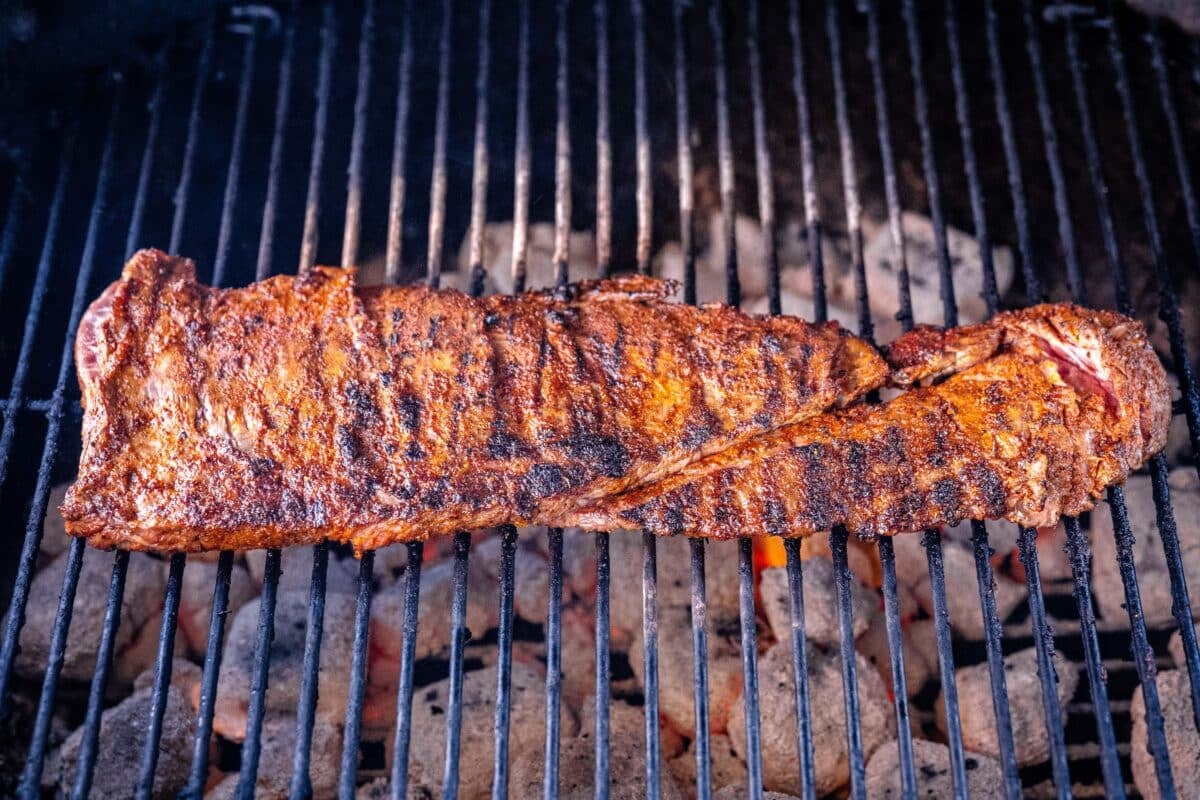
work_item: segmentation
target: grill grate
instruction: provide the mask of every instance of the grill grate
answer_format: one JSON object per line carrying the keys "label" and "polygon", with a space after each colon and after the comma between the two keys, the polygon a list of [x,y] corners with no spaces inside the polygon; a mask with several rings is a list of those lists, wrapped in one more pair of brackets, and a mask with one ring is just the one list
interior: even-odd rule
{"label": "grill grate", "polygon": [[[252,6],[206,22],[200,31],[180,160],[161,164],[173,128],[163,113],[190,47],[169,36],[148,75],[87,88],[108,110],[99,152],[85,140],[83,100],[56,136],[41,238],[0,430],[0,486],[17,483],[8,462],[24,445],[17,427],[45,417],[42,448],[0,649],[0,717],[11,711],[13,672],[50,490],[64,432],[73,434],[72,346],[98,261],[116,261],[104,226],[123,210],[114,185],[131,159],[138,161],[124,253],[149,241],[155,190],[168,179],[176,186],[168,239],[174,252],[205,209],[196,205],[201,140],[213,135],[206,109],[221,71],[236,63],[236,101],[222,186],[212,283],[240,275],[247,185],[260,179],[247,149],[258,144],[252,96],[265,71],[273,75],[274,109],[254,277],[269,276],[282,258],[275,236],[284,223],[293,123],[309,109],[293,95],[299,36],[310,22],[320,27],[298,272],[316,264],[330,195],[323,187],[338,95],[332,66],[356,20],[359,24],[341,248],[342,263],[356,263],[371,210],[366,149],[385,13],[369,0],[357,11],[325,3],[315,19],[295,6],[282,15]],[[970,93],[990,90],[1002,150],[1020,267],[1028,299],[1040,300],[1055,284],[1039,271],[1057,263],[1036,253],[1021,151],[1006,74],[1019,54],[1002,48],[998,10],[987,0],[982,18],[989,86],[971,87],[964,66],[956,1],[900,4],[903,43],[884,45],[882,12],[874,0],[855,10],[831,0],[813,15],[791,0],[786,9],[804,213],[816,319],[829,315],[813,127],[810,17],[828,52],[843,201],[860,334],[873,339],[861,220],[863,213],[851,101],[869,104],[898,282],[897,318],[905,330],[915,323],[904,233],[893,105],[911,112],[919,143],[919,169],[933,226],[943,324],[958,322],[946,217],[947,169],[931,115],[927,18],[943,17],[938,45],[948,56],[951,91],[971,217],[983,264],[983,299],[990,314],[999,307],[988,212]],[[649,273],[654,240],[655,132],[648,52],[657,34],[640,0],[616,9],[599,0],[588,10],[560,0],[545,10],[524,0],[496,14],[506,32],[516,19],[512,272],[517,290],[526,282],[533,184],[543,182],[531,155],[553,129],[554,279],[566,283],[578,161],[572,154],[572,76],[581,72],[573,19],[589,10],[595,47],[595,230],[599,274],[612,267],[619,209],[613,187],[621,140],[615,146],[610,45],[617,20],[631,28],[635,267]],[[1042,8],[1023,0],[1020,18],[1068,295],[1080,303],[1089,299],[1074,216],[1083,213],[1063,153],[1042,42],[1061,31],[1070,77],[1071,130],[1082,142],[1097,225],[1118,308],[1133,314],[1129,276],[1120,246],[1088,80],[1112,73],[1159,297],[1193,452],[1200,452],[1200,405],[1138,117],[1118,13],[1112,8]],[[679,232],[686,302],[696,301],[694,108],[713,120],[727,300],[742,300],[735,226],[738,204],[733,105],[742,75],[729,32],[744,32],[757,206],[769,311],[782,312],[771,131],[758,3],[743,10],[674,0],[670,14]],[[452,87],[473,67],[474,101],[468,237],[472,292],[482,293],[494,105],[492,0],[478,5],[476,61],[456,60],[454,2],[441,2],[435,60],[414,45],[418,16],[408,0],[401,9],[384,272],[391,283],[405,277],[405,224],[414,137],[410,116],[422,93],[413,76],[435,74],[425,265],[428,284],[441,281],[444,239],[461,222],[447,203],[452,177]],[[1122,798],[1127,792],[1092,599],[1091,546],[1078,520],[1066,520],[1067,544],[1104,794]],[[1153,656],[1143,616],[1125,493],[1118,487],[1108,492],[1135,666],[1145,700],[1149,743],[1162,796],[1175,797]],[[1036,530],[1022,529],[1018,538],[1057,796],[1070,797],[1073,776],[1052,660],[1056,648],[1040,574]],[[75,594],[84,559],[104,558],[72,540],[18,794],[37,798],[50,739]],[[974,523],[972,541],[1006,797],[1021,797],[987,527]],[[308,797],[330,547],[321,543],[313,556],[290,795]],[[266,559],[237,795],[253,796],[260,764],[282,553],[270,549]],[[116,552],[88,700],[72,796],[88,797],[97,765],[100,725],[124,599],[129,553]],[[516,529],[501,531],[492,797],[507,797]],[[219,556],[186,797],[204,795],[234,553]],[[442,794],[457,795],[471,534],[453,537],[450,679]],[[136,796],[152,796],[187,559],[174,554],[170,564]],[[705,560],[716,547],[694,539],[690,544],[697,795],[712,797]],[[747,536],[736,544],[749,794],[761,798],[762,767],[752,542]],[[866,797],[846,532],[831,534],[852,797]],[[356,788],[367,665],[374,553],[360,563],[338,794],[352,798]],[[1197,721],[1200,726],[1200,659],[1164,458],[1160,454],[1148,467]],[[787,541],[798,768],[804,796],[815,797],[814,749],[800,542]],[[660,774],[657,540],[644,534],[642,545],[646,795],[658,798]],[[408,544],[402,645],[391,777],[392,796],[406,796],[423,544]],[[600,533],[596,545],[595,796],[609,797],[611,539]],[[927,531],[925,545],[955,793],[967,792],[941,537]],[[902,785],[909,797],[917,789],[893,541],[878,542]],[[544,794],[557,795],[562,651],[563,531],[550,530]],[[1200,262],[1200,219],[1162,32],[1150,22],[1144,45],[1167,134],[1190,237]],[[0,243],[0,286],[8,303],[25,289],[19,246],[42,200],[30,158],[14,170]],[[69,213],[77,174],[95,156],[95,182],[67,316],[55,311],[57,263],[71,254]],[[530,68],[542,18],[553,19],[553,126],[533,123]],[[842,15],[865,24],[869,96],[851,97]],[[39,398],[35,364],[47,327],[64,331],[53,390]],[[714,97],[692,98],[693,42],[700,42],[713,70]],[[1102,35],[1107,63],[1086,61],[1079,39]],[[889,86],[896,57],[907,63],[911,99]],[[132,113],[145,135],[136,160],[125,122]],[[259,63],[278,41],[278,68]],[[427,608],[424,624],[446,624]],[[128,97],[147,97],[144,115]]]}

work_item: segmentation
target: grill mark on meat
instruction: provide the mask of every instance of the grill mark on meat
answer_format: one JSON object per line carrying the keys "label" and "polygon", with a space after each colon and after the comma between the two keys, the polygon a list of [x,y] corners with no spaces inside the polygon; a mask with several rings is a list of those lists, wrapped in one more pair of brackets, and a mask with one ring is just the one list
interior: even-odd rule
{"label": "grill mark on meat", "polygon": [[[278,276],[242,289],[216,290],[198,285],[189,262],[148,251],[136,255],[98,308],[91,308],[81,324],[81,385],[86,412],[79,478],[63,506],[70,530],[99,546],[157,550],[243,548],[309,543],[327,537],[363,548],[510,521],[538,510],[565,514],[584,498],[611,496],[662,478],[699,459],[827,409],[840,395],[857,396],[886,378],[885,365],[872,354],[852,379],[831,370],[845,341],[835,327],[755,318],[724,307],[694,308],[667,303],[661,282],[631,276],[572,290],[565,301],[544,293],[474,300],[459,293],[418,287],[358,289],[350,272],[320,267],[303,279]],[[152,472],[170,479],[147,481],[145,453],[156,453]],[[748,506],[741,524],[757,524],[761,514]],[[697,495],[690,501],[715,509],[712,499]],[[89,327],[102,311],[103,330]],[[801,373],[808,385],[789,388]]]}

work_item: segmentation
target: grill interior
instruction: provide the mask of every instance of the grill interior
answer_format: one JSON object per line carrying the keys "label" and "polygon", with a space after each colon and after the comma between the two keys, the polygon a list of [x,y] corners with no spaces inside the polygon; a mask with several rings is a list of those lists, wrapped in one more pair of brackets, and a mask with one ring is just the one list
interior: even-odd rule
{"label": "grill interior", "polygon": [[[697,299],[697,253],[721,243],[727,301],[740,302],[747,269],[766,276],[766,311],[782,312],[781,249],[807,249],[813,318],[827,317],[829,235],[847,243],[859,332],[874,334],[862,219],[872,216],[892,237],[899,325],[959,322],[948,225],[970,232],[980,244],[985,311],[1046,298],[1112,306],[1152,324],[1178,379],[1187,464],[1195,464],[1200,405],[1190,359],[1188,302],[1200,259],[1200,217],[1189,163],[1197,121],[1198,45],[1172,28],[1111,7],[942,2],[748,4],[577,3],[418,7],[366,4],[232,7],[135,49],[152,55],[85,78],[32,115],[0,174],[4,219],[0,233],[0,378],[8,388],[0,434],[0,503],[10,520],[0,572],[8,605],[0,651],[0,719],[5,717],[4,792],[41,797],[44,763],[61,737],[55,711],[73,703],[83,732],[70,794],[87,797],[98,770],[97,755],[130,557],[69,544],[41,687],[15,670],[51,487],[73,477],[80,423],[71,349],[81,311],[135,248],[154,244],[195,257],[212,284],[232,285],[321,263],[361,264],[380,279],[485,286],[485,222],[511,220],[518,244],[534,223],[553,223],[552,274],[540,275],[517,246],[511,285],[573,278],[570,231],[593,232],[595,271],[652,270],[661,244],[678,241],[686,300]],[[1143,695],[1150,748],[1162,797],[1189,795],[1173,777],[1155,676],[1172,629],[1144,622],[1133,531],[1121,488],[1091,515],[1111,514],[1123,599],[1093,595],[1090,535],[1078,519],[1064,523],[1070,580],[1042,580],[1038,531],[1021,530],[1016,543],[1029,598],[1012,617],[998,615],[988,525],[971,526],[983,640],[952,638],[942,536],[923,534],[954,793],[966,797],[971,761],[963,746],[954,669],[985,662],[990,670],[1004,796],[1132,796],[1130,698]],[[472,536],[460,532],[452,541],[453,593],[449,608],[417,607],[426,544],[408,544],[396,722],[387,755],[361,746],[375,554],[361,558],[337,794],[354,797],[368,764],[397,798],[409,791],[413,693],[433,679],[416,657],[419,627],[450,626],[444,772],[422,778],[448,798],[458,793],[460,746]],[[345,555],[324,544],[313,549],[292,765],[260,760],[282,554],[267,552],[242,748],[214,753],[213,720],[235,554],[219,554],[185,797],[203,797],[214,759],[238,773],[237,796],[253,796],[259,772],[290,773],[289,795],[308,796],[329,563]],[[737,559],[748,796],[763,796],[754,545],[690,541],[692,662],[659,663],[656,540],[646,534],[641,543],[645,794],[657,798],[662,774],[659,672],[692,671],[695,695],[696,795],[711,797],[706,563]],[[847,534],[831,533],[843,697],[810,696],[804,602],[801,544],[784,542],[792,626],[791,665],[801,795],[815,798],[813,706],[844,701],[851,797],[867,797]],[[154,794],[187,558],[170,556],[140,768],[127,778],[139,798]],[[610,758],[610,535],[595,536],[594,796],[605,797],[624,764]],[[549,575],[544,640],[546,726],[543,793],[559,794],[564,531],[546,533]],[[901,786],[911,795],[921,778],[913,752],[896,547],[887,538],[876,543],[892,678]],[[1200,721],[1200,660],[1164,456],[1147,466],[1195,719]],[[60,687],[75,589],[85,559],[113,564],[91,685]],[[1035,646],[1050,759],[1018,769],[1003,654]],[[499,554],[494,753],[508,753],[513,640],[524,635],[513,612],[516,530],[503,530]],[[910,273],[904,258],[902,211],[929,215],[936,271]],[[1055,651],[1080,664],[1086,677],[1065,713],[1056,700]],[[739,264],[738,215],[759,222],[761,263]],[[1012,247],[1017,275],[1008,291],[997,288],[991,243]],[[911,301],[919,286],[937,285],[941,315],[925,319]],[[508,795],[508,758],[494,758],[492,796]],[[453,249],[462,240],[465,271],[454,271]]]}

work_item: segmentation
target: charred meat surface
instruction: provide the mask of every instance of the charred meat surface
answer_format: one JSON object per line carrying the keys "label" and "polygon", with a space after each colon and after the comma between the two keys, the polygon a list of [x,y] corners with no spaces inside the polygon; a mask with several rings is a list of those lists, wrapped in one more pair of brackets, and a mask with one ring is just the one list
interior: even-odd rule
{"label": "charred meat surface", "polygon": [[302,278],[278,276],[243,289],[217,290],[197,283],[193,262],[148,249],[133,256],[119,279],[91,307],[80,324],[76,356],[85,414],[80,472],[62,507],[68,530],[97,546],[168,551],[257,548],[336,539],[363,549],[470,528],[564,517],[577,508],[664,478],[698,459],[847,403],[884,384],[888,368],[873,348],[835,325],[752,316],[724,306],[693,307],[668,302],[672,285],[646,277],[628,277],[571,286],[562,296],[540,293],[473,299],[461,293],[416,287],[357,287],[353,270],[317,268]]}
{"label": "charred meat surface", "polygon": [[1166,376],[1139,323],[1117,314],[1064,305],[1046,305],[999,315],[982,325],[946,330],[920,327],[904,335],[887,350],[895,384],[905,386],[950,375],[940,384],[913,389],[881,406],[861,405],[794,424],[691,464],[666,480],[601,501],[561,522],[599,529],[640,526],[657,533],[729,538],[757,532],[799,537],[841,526],[863,536],[889,535],[972,519],[1005,518],[1020,525],[1043,526],[1090,509],[1106,488],[1119,482],[1165,445],[1171,410]]}

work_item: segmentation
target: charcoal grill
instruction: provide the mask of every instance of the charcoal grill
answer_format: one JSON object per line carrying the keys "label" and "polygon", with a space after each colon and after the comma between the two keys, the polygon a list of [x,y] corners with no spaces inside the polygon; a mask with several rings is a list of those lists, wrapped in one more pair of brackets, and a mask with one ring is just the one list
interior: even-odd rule
{"label": "charcoal grill", "polygon": [[[212,263],[215,285],[333,262],[341,227],[340,263],[356,264],[367,240],[385,253],[387,280],[440,280],[446,238],[467,232],[474,291],[483,290],[483,223],[510,213],[515,232],[511,263],[517,287],[524,285],[530,217],[553,216],[556,280],[567,281],[571,225],[594,229],[599,272],[626,265],[648,273],[656,234],[677,233],[685,263],[684,299],[695,302],[697,128],[713,128],[729,303],[741,301],[734,225],[739,207],[757,210],[771,313],[781,313],[774,163],[797,161],[817,320],[828,316],[821,241],[828,220],[839,220],[850,236],[860,334],[873,336],[863,252],[861,158],[877,149],[880,169],[868,189],[882,195],[898,265],[900,323],[958,322],[945,210],[948,193],[964,188],[985,271],[983,298],[990,313],[1001,306],[990,256],[998,218],[1013,231],[1026,297],[1087,300],[1092,292],[1078,244],[1083,219],[1096,225],[1118,310],[1136,313],[1110,189],[1116,169],[1143,219],[1127,235],[1147,243],[1193,453],[1200,453],[1200,404],[1169,264],[1200,264],[1200,220],[1171,57],[1195,47],[1176,32],[1111,6],[1042,6],[1026,0],[964,11],[958,2],[902,2],[898,9],[793,0],[781,8],[675,1],[669,12],[607,1],[458,8],[449,0],[421,15],[411,0],[398,7],[359,6],[233,8],[167,36],[155,63],[85,80],[77,98],[39,123],[42,141],[4,170],[8,209],[0,236],[0,290],[15,319],[4,328],[16,352],[3,355],[9,388],[0,433],[0,475],[7,510],[29,507],[0,646],[0,717],[10,711],[13,674],[51,484],[70,474],[78,417],[71,346],[84,305],[115,274],[124,254],[157,242]],[[1108,670],[1133,667],[1144,692],[1150,748],[1163,798],[1188,794],[1173,781],[1122,489],[1108,492],[1131,635],[1115,647],[1096,626],[1090,575],[1091,546],[1077,519],[1065,522],[1078,630],[1051,632],[1034,530],[1019,536],[1056,796],[1133,794],[1108,695]],[[71,543],[51,645],[18,790],[37,798],[82,560],[113,558],[110,588],[72,796],[87,797],[92,780],[129,556],[88,551],[78,539]],[[454,592],[450,610],[418,609],[423,543],[409,543],[403,647],[390,778],[393,797],[406,797],[417,625],[452,626],[443,795],[457,792],[470,534],[453,540]],[[1006,797],[1021,797],[1002,657],[1005,637],[995,601],[987,525],[975,523],[972,538]],[[307,797],[330,545],[313,547],[310,599],[290,796]],[[268,551],[237,794],[251,797],[258,771],[290,766],[259,763],[281,552]],[[866,797],[846,531],[832,534],[852,798]],[[711,796],[705,562],[717,545],[690,542],[697,793]],[[184,796],[203,796],[234,555],[220,553],[190,776]],[[737,547],[749,797],[762,797],[752,542],[748,531]],[[595,787],[600,799],[610,786],[609,534],[596,535]],[[967,787],[940,535],[925,532],[953,782],[959,797]],[[144,753],[133,783],[140,798],[153,790],[186,557],[171,556]],[[1148,464],[1198,725],[1200,720],[1200,657],[1162,455]],[[642,545],[646,787],[657,798],[660,772],[656,540],[645,534]],[[502,532],[493,797],[506,797],[516,530]],[[893,542],[878,541],[902,783],[908,797],[916,786]],[[367,552],[360,568],[339,794],[351,798],[356,791],[374,556]],[[550,530],[544,796],[558,792],[563,532]],[[806,652],[800,543],[787,540],[798,763],[805,797],[814,797],[811,708]],[[929,210],[937,248],[942,319],[914,320],[900,211],[907,206]],[[1096,743],[1082,760],[1071,755],[1051,661],[1058,640],[1083,655]],[[1029,198],[1041,163],[1047,171],[1057,233],[1056,249],[1038,252]],[[1181,193],[1192,253],[1172,247],[1156,204],[1161,191]],[[818,163],[815,95],[831,95],[839,162]],[[1029,76],[1038,141],[1023,143],[1011,76]],[[788,69],[764,62],[762,14],[786,31]],[[1122,127],[1102,129],[1094,107],[1099,92],[1115,92]],[[981,169],[989,157],[1003,164],[1009,192],[987,192]],[[910,152],[925,192],[903,197],[900,175]],[[841,205],[819,198],[818,175],[840,172]],[[1143,142],[1145,125],[1165,126],[1169,148],[1149,152]],[[739,154],[736,105],[750,105],[749,148]],[[1065,54],[1069,81],[1048,74],[1046,47]],[[795,119],[797,150],[782,150],[773,131]],[[1082,145],[1087,173],[1072,174],[1061,151]],[[390,158],[368,164],[368,138],[387,141]],[[457,109],[453,86],[474,80],[473,103]],[[754,196],[737,174],[738,158],[753,159]],[[661,177],[664,162],[677,192],[677,215]],[[234,109],[227,130],[214,121],[221,103]],[[936,127],[952,123],[952,158]],[[952,103],[944,109],[930,98],[935,84]],[[811,67],[816,53],[828,61],[828,76]],[[581,96],[594,98],[594,109],[572,111]],[[1135,80],[1154,96],[1135,101]],[[789,83],[789,104],[770,101]]]}

